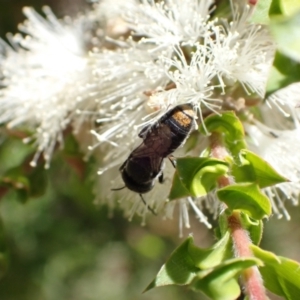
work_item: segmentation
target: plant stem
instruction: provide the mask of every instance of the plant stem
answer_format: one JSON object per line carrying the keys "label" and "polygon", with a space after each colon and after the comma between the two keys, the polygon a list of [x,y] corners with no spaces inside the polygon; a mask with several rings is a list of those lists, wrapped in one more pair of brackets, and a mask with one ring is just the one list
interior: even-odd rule
{"label": "plant stem", "polygon": [[[233,211],[227,220],[233,243],[235,257],[254,257],[250,247],[251,245],[251,240],[247,230],[243,228],[243,224],[242,224],[239,211]],[[245,290],[245,294],[248,296],[249,300],[265,300],[269,298],[267,298],[265,289],[263,285],[262,279],[257,267],[255,266],[247,269],[242,272],[242,280]],[[215,132],[211,134],[210,138],[210,142],[211,152],[212,157],[222,160],[226,160],[229,154],[224,146],[223,139],[221,134]],[[224,187],[234,183],[233,177],[223,175],[218,179],[218,183],[219,187]]]}

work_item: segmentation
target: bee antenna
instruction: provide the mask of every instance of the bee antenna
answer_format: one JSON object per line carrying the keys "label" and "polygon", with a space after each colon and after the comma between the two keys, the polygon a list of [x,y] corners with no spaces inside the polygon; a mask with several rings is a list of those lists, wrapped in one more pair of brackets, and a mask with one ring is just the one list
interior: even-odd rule
{"label": "bee antenna", "polygon": [[126,186],[122,186],[124,187],[111,189],[112,191],[116,191],[121,190],[125,188],[126,188]]}
{"label": "bee antenna", "polygon": [[153,210],[154,209],[150,207],[146,202],[142,195],[143,194],[139,194],[143,203],[144,203],[147,208],[153,215],[157,216],[156,212]]}

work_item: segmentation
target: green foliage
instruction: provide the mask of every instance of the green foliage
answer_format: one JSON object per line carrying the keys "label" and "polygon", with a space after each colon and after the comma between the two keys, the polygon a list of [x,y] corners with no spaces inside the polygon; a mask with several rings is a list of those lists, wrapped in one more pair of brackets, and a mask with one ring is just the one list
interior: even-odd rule
{"label": "green foliage", "polygon": [[[29,163],[33,156],[33,148],[12,137],[2,142],[0,150],[0,181],[1,215],[6,226],[0,223],[0,278],[4,278],[0,285],[0,299],[53,299],[57,300],[74,299],[97,299],[104,296],[106,300],[119,299],[138,299],[143,285],[158,266],[154,264],[169,251],[172,243],[162,238],[169,230],[156,218],[151,225],[155,235],[126,222],[118,212],[108,220],[106,211],[98,211],[93,204],[92,186],[89,176],[94,168],[94,161],[84,162],[75,138],[68,133],[64,136],[65,148],[56,155],[49,171],[45,171],[41,161],[36,168],[29,167]],[[211,145],[203,153],[202,157],[185,157],[176,160],[176,168],[169,196],[170,200],[188,197],[203,197],[210,193],[217,196],[222,203],[216,233],[216,242],[208,248],[200,248],[195,245],[192,236],[185,240],[170,256],[146,290],[167,285],[187,285],[196,292],[200,291],[213,300],[229,300],[239,298],[241,291],[239,279],[249,267],[258,266],[266,287],[273,293],[290,300],[298,300],[300,293],[300,266],[297,262],[259,248],[263,230],[263,219],[271,215],[271,203],[261,189],[289,181],[274,170],[265,160],[247,149],[243,126],[236,112],[223,112],[218,115],[209,115],[199,129],[201,134],[216,135],[227,150],[228,156],[221,159],[212,158]],[[252,16],[252,22],[268,25],[278,47],[267,86],[267,96],[279,89],[300,80],[300,2],[291,0],[259,0]],[[248,232],[252,243],[251,248],[255,256],[235,258],[229,218],[234,215],[238,215],[242,229]],[[188,293],[188,299],[200,298],[185,290],[183,294],[174,292],[148,298],[182,299]],[[225,16],[230,9],[227,1],[221,1],[213,13],[215,18]],[[191,149],[199,142],[195,131],[186,148]],[[219,181],[223,178],[230,179],[225,187]],[[187,45],[184,50],[191,51]],[[153,269],[146,269],[147,264]]]}
{"label": "green foliage", "polygon": [[193,281],[191,287],[195,290],[200,290],[212,299],[217,300],[230,300],[235,299],[239,297],[241,293],[240,288],[238,281],[238,277],[242,271],[252,266],[258,266],[262,264],[260,260],[253,258],[241,258],[229,259],[224,262],[219,264],[217,267],[201,271],[197,273],[197,277]]}
{"label": "green foliage", "polygon": [[[300,11],[297,13],[291,16],[277,16],[271,19],[270,25],[270,30],[278,46],[278,50],[277,50],[267,85],[266,89],[268,95],[279,89],[283,88],[295,82],[300,82],[300,35],[299,31],[300,21]],[[292,8],[284,4],[285,9],[289,14],[292,9],[294,14],[300,7]]]}
{"label": "green foliage", "polygon": [[248,215],[242,212],[240,215],[241,221],[244,229],[248,231],[251,239],[252,243],[256,245],[259,245],[262,238],[263,228],[263,224],[262,220],[256,220],[252,218]]}
{"label": "green foliage", "polygon": [[227,258],[231,258],[231,245],[228,232],[223,238],[210,248],[206,249],[202,249],[195,246],[192,236],[187,239],[174,251],[166,262],[162,267],[155,278],[147,288],[147,290],[160,286],[178,284],[183,285],[190,284],[197,276],[197,275],[201,270],[210,269],[218,265]]}
{"label": "green foliage", "polygon": [[[300,61],[300,34],[299,30],[300,24],[300,11],[294,10],[292,15],[287,17],[280,17],[272,18],[270,25],[270,29],[273,36],[278,45],[278,50],[285,56],[290,58],[299,63]],[[300,8],[300,4],[299,6],[298,10]]]}
{"label": "green foliage", "polygon": [[211,132],[219,133],[223,135],[225,144],[229,151],[233,156],[234,159],[237,156],[241,149],[246,149],[246,144],[244,140],[244,130],[243,126],[241,122],[234,112],[225,112],[219,115],[211,115],[206,118],[204,123],[199,129],[202,134],[205,134],[207,129],[210,133]]}
{"label": "green foliage", "polygon": [[171,200],[173,200],[183,198],[191,195],[188,189],[186,189],[179,176],[178,172],[177,170],[174,174],[172,182],[172,187],[169,194],[168,198]]}
{"label": "green foliage", "polygon": [[269,16],[270,9],[273,1],[274,4],[274,1],[270,0],[259,0],[257,4],[256,5],[254,12],[251,18],[251,21],[254,23],[264,24],[268,24],[270,19]]}
{"label": "green foliage", "polygon": [[252,17],[252,22],[264,24],[268,24],[271,33],[277,46],[277,50],[266,88],[266,96],[268,96],[276,91],[285,87],[292,83],[300,81],[300,34],[299,30],[300,22],[300,2],[292,0],[277,0],[269,1],[271,0],[264,1],[260,0]]}
{"label": "green foliage", "polygon": [[1,181],[2,185],[13,189],[17,192],[18,198],[21,202],[25,202],[29,200],[29,198],[42,196],[45,193],[47,184],[47,178],[46,174],[44,170],[41,166],[34,168],[21,166],[19,167],[13,168],[9,170],[2,176]]}
{"label": "green foliage", "polygon": [[259,0],[255,7],[254,13],[252,14],[251,21],[254,23],[265,24],[269,24],[269,22],[273,19],[271,18],[277,17],[281,15],[288,16],[294,15],[295,13],[296,12],[300,10],[300,2],[296,0]]}
{"label": "green foliage", "polygon": [[176,164],[177,172],[174,177],[173,182],[172,188],[169,196],[170,200],[178,198],[189,195],[200,197],[205,195],[209,192],[215,187],[217,178],[222,175],[226,174],[228,170],[228,164],[225,162],[220,160],[209,158],[189,157],[184,158],[180,158],[176,160]]}
{"label": "green foliage", "polygon": [[296,62],[290,58],[281,53],[282,52],[276,51],[275,57],[272,68],[270,72],[269,78],[267,83],[266,92],[266,96],[268,96],[274,92],[291,84],[300,81],[300,65]]}
{"label": "green foliage", "polygon": [[300,265],[298,262],[288,259],[284,257],[278,256],[271,252],[263,250],[258,247],[253,245],[252,248],[254,255],[262,261],[264,265],[260,267],[260,271],[263,277],[264,282],[266,287],[275,294],[284,297],[289,300],[295,300],[299,298],[300,292]]}
{"label": "green foliage", "polygon": [[274,185],[280,183],[289,181],[273,169],[271,165],[254,153],[246,149],[242,149],[239,154],[239,158],[240,164],[233,164],[232,169],[232,174],[237,182],[255,182],[262,188]]}
{"label": "green foliage", "polygon": [[296,0],[281,0],[280,3],[281,9],[283,14],[288,16],[290,15],[294,15],[295,13],[296,12],[300,10],[300,2]]}
{"label": "green foliage", "polygon": [[231,250],[232,246],[230,240],[228,231],[216,244],[209,248],[203,249],[196,247],[193,242],[193,238],[191,236],[177,248],[162,267],[157,275],[146,290],[161,286],[170,285],[185,285],[189,284],[194,290],[201,291],[213,299],[234,299],[240,295],[240,290],[238,282],[238,277],[242,270],[246,269],[254,265],[262,265],[260,260],[253,258],[231,258],[232,254]]}
{"label": "green foliage", "polygon": [[251,183],[245,184],[235,184],[222,188],[217,191],[218,198],[225,203],[230,210],[240,210],[252,218],[257,220],[261,220],[262,218],[267,217],[271,214],[271,204],[269,200],[260,190],[257,184]]}
{"label": "green foliage", "polygon": [[259,0],[251,19],[253,23],[267,24],[277,46],[277,50],[266,88],[266,97],[267,97],[276,91],[285,87],[292,83],[300,81],[300,34],[299,30],[300,22],[300,2],[293,0]]}
{"label": "green foliage", "polygon": [[[210,157],[210,149],[204,150],[205,157],[195,157],[177,158],[176,163],[176,169],[170,194],[170,200],[186,196],[201,197],[215,190],[219,200],[226,204],[226,208],[219,216],[219,227],[216,231],[219,241],[209,249],[199,249],[193,244],[192,237],[185,241],[169,258],[147,289],[165,285],[189,285],[192,289],[201,291],[212,299],[234,299],[240,295],[240,288],[237,280],[238,276],[248,268],[255,265],[259,267],[267,287],[274,293],[290,299],[297,300],[296,296],[299,291],[296,283],[300,281],[296,275],[294,279],[289,274],[297,269],[298,264],[285,258],[279,258],[272,254],[268,256],[265,251],[253,245],[256,258],[252,257],[232,258],[232,244],[229,237],[232,230],[229,220],[232,214],[238,219],[243,230],[247,230],[253,244],[259,245],[262,237],[263,227],[262,219],[270,216],[272,209],[271,202],[261,189],[289,181],[274,170],[272,166],[256,154],[246,149],[243,127],[237,116],[232,112],[225,112],[220,115],[212,115],[205,119],[205,124],[199,129],[204,134],[206,129],[211,135],[212,143],[223,143],[230,155],[221,160]],[[235,182],[219,188],[219,180],[223,177],[228,178],[233,177]],[[276,281],[280,280],[281,284]]]}

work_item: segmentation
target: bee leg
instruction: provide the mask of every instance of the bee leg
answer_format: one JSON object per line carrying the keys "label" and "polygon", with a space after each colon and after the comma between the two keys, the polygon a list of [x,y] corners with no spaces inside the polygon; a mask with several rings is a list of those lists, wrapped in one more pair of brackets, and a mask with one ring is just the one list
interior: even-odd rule
{"label": "bee leg", "polygon": [[272,137],[277,138],[279,137],[277,134],[271,131],[269,133]]}
{"label": "bee leg", "polygon": [[139,194],[143,203],[144,203],[147,208],[153,215],[157,216],[156,212],[149,206],[148,205],[142,195],[143,194]]}
{"label": "bee leg", "polygon": [[158,180],[160,184],[164,183],[164,176],[162,172],[161,174],[158,178]]}
{"label": "bee leg", "polygon": [[118,191],[123,189],[127,187],[125,186],[120,188],[114,188],[110,190],[112,191]]}
{"label": "bee leg", "polygon": [[173,155],[169,155],[171,156],[168,156],[169,161],[170,161],[174,168],[176,169],[176,159]]}

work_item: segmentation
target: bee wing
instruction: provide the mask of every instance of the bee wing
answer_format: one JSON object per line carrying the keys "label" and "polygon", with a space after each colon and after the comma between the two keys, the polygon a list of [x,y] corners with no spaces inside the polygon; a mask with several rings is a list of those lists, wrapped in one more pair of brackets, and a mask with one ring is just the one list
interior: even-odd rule
{"label": "bee wing", "polygon": [[165,158],[159,157],[151,157],[151,163],[152,169],[154,174],[156,174],[156,176],[162,172],[163,166],[163,159]]}
{"label": "bee wing", "polygon": [[143,139],[145,138],[151,126],[151,124],[147,124],[149,125],[144,126],[139,133],[138,136]]}
{"label": "bee wing", "polygon": [[154,174],[159,174],[161,171],[163,161],[164,157],[157,155],[156,151],[152,148],[147,146],[143,143],[141,145],[134,150],[133,151],[130,156],[134,158],[148,157],[150,159],[151,165],[151,169]]}
{"label": "bee wing", "polygon": [[131,155],[129,156],[136,157],[147,157],[158,156],[154,148],[148,146],[143,143],[142,144],[132,151]]}

